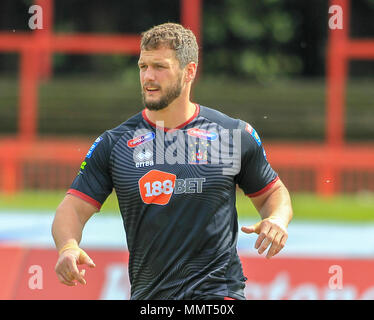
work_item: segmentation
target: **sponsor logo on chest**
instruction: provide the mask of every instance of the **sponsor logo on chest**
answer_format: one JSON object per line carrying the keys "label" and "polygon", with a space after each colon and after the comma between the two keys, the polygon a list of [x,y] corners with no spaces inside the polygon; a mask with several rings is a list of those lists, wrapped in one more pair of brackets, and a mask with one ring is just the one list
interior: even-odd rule
{"label": "sponsor logo on chest", "polygon": [[203,185],[206,180],[205,178],[193,178],[177,179],[175,174],[158,170],[151,170],[139,179],[138,183],[140,195],[143,202],[147,204],[152,204],[165,205],[169,203],[172,194],[184,194],[203,193]]}
{"label": "sponsor logo on chest", "polygon": [[127,146],[131,148],[134,148],[145,143],[153,140],[154,138],[155,140],[155,133],[153,132],[148,132],[148,133],[141,135],[127,141]]}
{"label": "sponsor logo on chest", "polygon": [[143,150],[135,151],[135,155],[134,160],[135,158],[135,164],[136,168],[140,168],[144,167],[153,166],[154,164],[153,157],[153,153],[151,150],[147,149]]}

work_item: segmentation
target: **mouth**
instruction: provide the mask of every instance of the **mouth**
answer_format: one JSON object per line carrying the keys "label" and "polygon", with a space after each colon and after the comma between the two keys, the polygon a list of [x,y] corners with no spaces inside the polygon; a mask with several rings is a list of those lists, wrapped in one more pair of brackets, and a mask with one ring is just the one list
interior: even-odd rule
{"label": "mouth", "polygon": [[161,90],[157,87],[153,87],[149,86],[150,87],[144,87],[145,91],[145,92],[152,93],[160,91]]}

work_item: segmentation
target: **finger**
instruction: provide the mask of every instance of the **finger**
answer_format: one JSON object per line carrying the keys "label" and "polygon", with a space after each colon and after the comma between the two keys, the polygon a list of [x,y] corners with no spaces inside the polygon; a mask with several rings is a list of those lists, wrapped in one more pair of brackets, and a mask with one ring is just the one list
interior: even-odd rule
{"label": "finger", "polygon": [[59,282],[68,286],[75,286],[76,284],[75,282],[71,281],[68,280],[65,276],[61,274],[57,274],[58,280],[61,281]]}
{"label": "finger", "polygon": [[269,232],[271,227],[266,223],[263,223],[261,226],[261,232],[259,234],[259,238],[258,236],[257,240],[255,244],[255,249],[258,249],[262,243],[265,238],[267,237],[268,233]]}
{"label": "finger", "polygon": [[283,236],[280,242],[279,247],[275,254],[273,255],[277,254],[283,249],[288,238],[288,234],[283,234]]}
{"label": "finger", "polygon": [[248,234],[255,232],[255,233],[259,234],[260,232],[260,226],[262,221],[259,221],[259,222],[255,224],[248,227],[246,226],[244,226],[240,229],[244,232]]}
{"label": "finger", "polygon": [[70,271],[65,271],[67,272],[62,272],[62,274],[66,280],[72,282],[74,280],[74,276],[73,275]]}
{"label": "finger", "polygon": [[91,268],[97,267],[93,261],[88,255],[85,251],[81,250],[79,258],[79,264],[86,264]]}
{"label": "finger", "polygon": [[242,226],[241,229],[242,231],[248,234],[255,232],[255,228],[253,224],[252,226],[246,227],[247,226]]}
{"label": "finger", "polygon": [[279,232],[278,232],[275,237],[270,247],[266,256],[266,258],[270,259],[270,258],[278,253],[281,249],[281,240],[283,237],[283,233]]}
{"label": "finger", "polygon": [[80,283],[84,285],[86,284],[86,282],[84,278],[80,273],[79,269],[78,269],[76,261],[76,257],[72,256],[68,256],[64,261],[66,264],[65,271],[66,269],[67,276],[66,276],[68,280],[76,280]]}
{"label": "finger", "polygon": [[270,229],[270,230],[263,241],[258,249],[258,253],[261,254],[264,252],[273,241],[277,233],[278,232],[274,229]]}
{"label": "finger", "polygon": [[73,278],[79,282],[80,283],[84,285],[86,285],[86,280],[84,278],[85,270],[83,273],[79,271],[79,270],[76,265],[74,265],[72,270],[70,271],[72,274]]}

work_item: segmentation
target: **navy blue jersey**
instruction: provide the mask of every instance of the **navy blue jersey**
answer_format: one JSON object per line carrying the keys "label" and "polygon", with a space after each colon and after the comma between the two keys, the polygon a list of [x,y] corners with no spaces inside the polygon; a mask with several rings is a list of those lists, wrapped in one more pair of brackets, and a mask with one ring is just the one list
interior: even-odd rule
{"label": "navy blue jersey", "polygon": [[196,111],[191,119],[177,128],[169,130],[153,123],[147,118],[144,110],[117,127],[102,134],[93,144],[68,192],[90,202],[99,209],[114,188],[117,196],[126,234],[129,253],[129,275],[131,286],[131,299],[203,299],[207,297],[244,299],[245,278],[237,252],[238,222],[235,202],[237,184],[248,196],[256,196],[268,190],[278,178],[268,162],[259,136],[249,124],[238,119],[233,119],[213,109],[196,105]]}

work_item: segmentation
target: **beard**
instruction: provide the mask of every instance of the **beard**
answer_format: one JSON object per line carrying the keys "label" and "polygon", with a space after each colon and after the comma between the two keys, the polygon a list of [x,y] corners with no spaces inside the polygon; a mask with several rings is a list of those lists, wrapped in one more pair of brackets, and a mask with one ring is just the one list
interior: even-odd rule
{"label": "beard", "polygon": [[165,89],[165,93],[157,100],[149,101],[147,101],[145,92],[142,89],[142,98],[143,104],[148,110],[153,111],[161,110],[165,108],[170,104],[177,98],[180,96],[182,90],[182,86],[181,81],[182,75],[180,75],[175,83]]}

